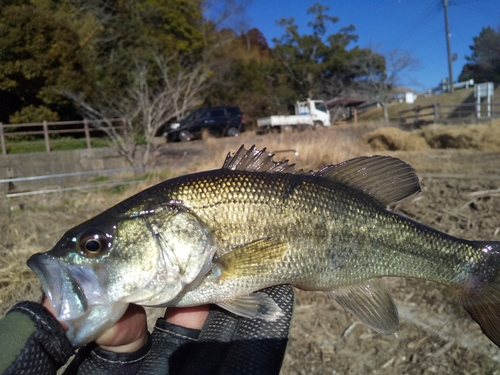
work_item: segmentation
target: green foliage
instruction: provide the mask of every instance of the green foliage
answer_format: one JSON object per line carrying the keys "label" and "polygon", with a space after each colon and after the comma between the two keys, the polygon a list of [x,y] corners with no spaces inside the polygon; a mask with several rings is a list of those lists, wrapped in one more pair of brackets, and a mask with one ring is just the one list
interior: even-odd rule
{"label": "green foliage", "polygon": [[121,96],[128,87],[133,79],[133,72],[143,65],[148,67],[150,80],[153,84],[160,74],[155,61],[157,56],[169,57],[174,55],[194,57],[199,57],[203,50],[204,42],[202,31],[202,17],[200,5],[198,0],[112,0],[104,4],[98,3],[89,10],[96,25],[90,30],[89,39],[85,47],[91,57],[87,63],[92,76],[96,96],[91,104],[106,101],[111,97]]}
{"label": "green foliage", "polygon": [[9,117],[9,122],[14,124],[17,123],[38,123],[44,121],[44,120],[50,122],[59,121],[59,117],[58,113],[53,111],[47,107],[42,105],[37,107],[31,104],[23,108],[19,111],[17,111]]}
{"label": "green foliage", "polygon": [[83,69],[81,51],[78,46],[78,37],[66,20],[58,18],[53,12],[26,1],[13,2],[0,8],[0,69],[0,96],[3,104],[0,110],[0,121],[6,121],[12,114],[17,112],[17,117],[32,110],[23,108],[31,106],[40,108],[45,107],[47,112],[55,112],[62,116],[72,111],[72,104],[59,94],[58,90],[65,88],[82,90],[86,85],[86,79]]}
{"label": "green foliage", "polygon": [[474,79],[477,83],[488,82],[500,83],[500,26],[496,32],[492,27],[487,27],[482,29],[478,37],[473,37],[474,43],[470,48],[472,52],[471,56],[467,56],[466,58],[469,62],[463,68],[458,81],[464,81],[470,79]]}
{"label": "green foliage", "polygon": [[[214,20],[208,20],[203,12],[208,3],[203,0],[109,0],[105,1],[17,0],[3,0],[0,14],[0,121],[25,122],[53,121],[59,119],[75,119],[81,114],[93,118],[127,117],[127,139],[112,139],[125,154],[134,152],[138,143],[149,144],[159,121],[163,124],[201,105],[239,105],[243,111],[248,123],[261,116],[272,114],[287,114],[295,101],[308,97],[329,99],[371,80],[387,81],[388,76],[384,57],[367,48],[350,47],[358,39],[353,25],[332,31],[339,19],[329,14],[328,6],[316,3],[307,10],[310,17],[308,32],[302,34],[293,18],[278,21],[285,31],[272,49],[260,31],[254,28],[240,35],[230,28],[223,28]],[[222,8],[229,15],[233,0],[221,0]],[[158,98],[172,108],[158,105]]]}
{"label": "green foliage", "polygon": [[328,7],[315,3],[307,12],[315,18],[307,25],[312,28],[312,34],[300,34],[297,26],[293,18],[282,19],[277,23],[285,29],[285,33],[278,39],[273,40],[276,45],[272,52],[272,56],[279,60],[285,68],[284,74],[288,76],[290,83],[298,98],[334,96],[336,87],[341,90],[352,75],[351,69],[349,67],[350,63],[357,53],[357,49],[350,50],[346,49],[350,43],[357,40],[354,26],[341,28],[337,33],[327,35],[329,24],[334,24],[338,22],[338,18],[327,15]]}
{"label": "green foliage", "polygon": [[[4,0],[0,10],[0,98],[3,104],[0,108],[0,121],[6,122],[10,118],[18,120],[34,117],[45,107],[45,113],[53,112],[63,119],[75,119],[78,114],[72,102],[61,95],[61,91],[72,92],[93,105],[121,95],[129,87],[134,69],[141,64],[155,67],[155,56],[171,56],[178,53],[185,61],[200,58],[206,46],[200,0],[112,0],[105,2],[84,1],[80,2],[70,2],[54,0]],[[151,69],[149,74],[153,83],[158,79],[158,70]]]}

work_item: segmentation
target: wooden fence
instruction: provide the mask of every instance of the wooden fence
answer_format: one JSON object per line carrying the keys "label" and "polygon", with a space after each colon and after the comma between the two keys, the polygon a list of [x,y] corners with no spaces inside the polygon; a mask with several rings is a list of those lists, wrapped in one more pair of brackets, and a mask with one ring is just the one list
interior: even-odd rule
{"label": "wooden fence", "polygon": [[413,109],[398,111],[398,116],[399,126],[410,125],[419,125],[429,123],[436,123],[440,121],[479,118],[487,118],[500,117],[500,103],[482,103],[479,105],[476,103],[468,103],[441,105],[437,103],[427,106],[416,106]]}
{"label": "wooden fence", "polygon": [[91,133],[104,133],[102,123],[110,123],[118,131],[126,132],[126,118],[112,118],[114,119],[96,120],[90,120],[86,119],[79,121],[68,121],[50,122],[44,121],[40,123],[8,124],[4,124],[0,123],[0,145],[2,149],[2,154],[6,155],[8,151],[8,146],[16,143],[12,139],[23,137],[40,137],[42,135],[45,142],[45,148],[46,152],[51,152],[51,140],[53,143],[56,139],[50,135],[57,135],[70,134],[73,136],[83,134],[85,138],[87,148],[92,148],[91,138]]}

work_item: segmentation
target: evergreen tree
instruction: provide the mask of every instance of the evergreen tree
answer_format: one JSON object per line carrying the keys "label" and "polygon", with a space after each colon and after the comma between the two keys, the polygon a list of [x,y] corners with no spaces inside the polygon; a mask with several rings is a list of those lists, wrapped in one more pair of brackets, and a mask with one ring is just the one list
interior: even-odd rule
{"label": "evergreen tree", "polygon": [[482,29],[478,37],[473,37],[474,43],[470,48],[473,53],[465,58],[470,62],[465,64],[459,77],[459,81],[464,81],[470,79],[474,79],[476,83],[491,82],[500,83],[500,26],[496,32],[492,27],[487,27]]}
{"label": "evergreen tree", "polygon": [[75,112],[72,103],[59,94],[60,89],[78,89],[83,92],[88,91],[87,77],[84,71],[82,53],[79,43],[78,35],[67,21],[61,18],[50,9],[37,5],[37,2],[21,1],[13,1],[0,8],[0,86],[0,122],[31,122],[72,118]]}

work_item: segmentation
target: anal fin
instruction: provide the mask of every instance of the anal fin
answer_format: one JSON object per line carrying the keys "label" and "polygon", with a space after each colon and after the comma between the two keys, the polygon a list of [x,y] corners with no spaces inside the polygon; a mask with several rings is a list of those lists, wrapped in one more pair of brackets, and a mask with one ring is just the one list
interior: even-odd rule
{"label": "anal fin", "polygon": [[392,298],[389,294],[382,280],[378,279],[373,279],[365,282],[351,285],[329,292],[324,292],[328,297],[333,299],[367,326],[382,334],[392,334],[397,330],[399,322],[399,318],[396,306]]}

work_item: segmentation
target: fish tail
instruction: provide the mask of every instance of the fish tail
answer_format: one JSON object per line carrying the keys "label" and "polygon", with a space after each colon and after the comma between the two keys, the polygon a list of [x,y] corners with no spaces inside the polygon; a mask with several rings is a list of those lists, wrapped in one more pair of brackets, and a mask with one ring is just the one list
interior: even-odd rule
{"label": "fish tail", "polygon": [[468,313],[480,326],[484,334],[500,348],[500,242],[474,242],[474,244],[480,246],[481,253],[481,257],[474,270],[463,284],[457,289],[454,288],[454,293],[458,295],[464,308]]}

